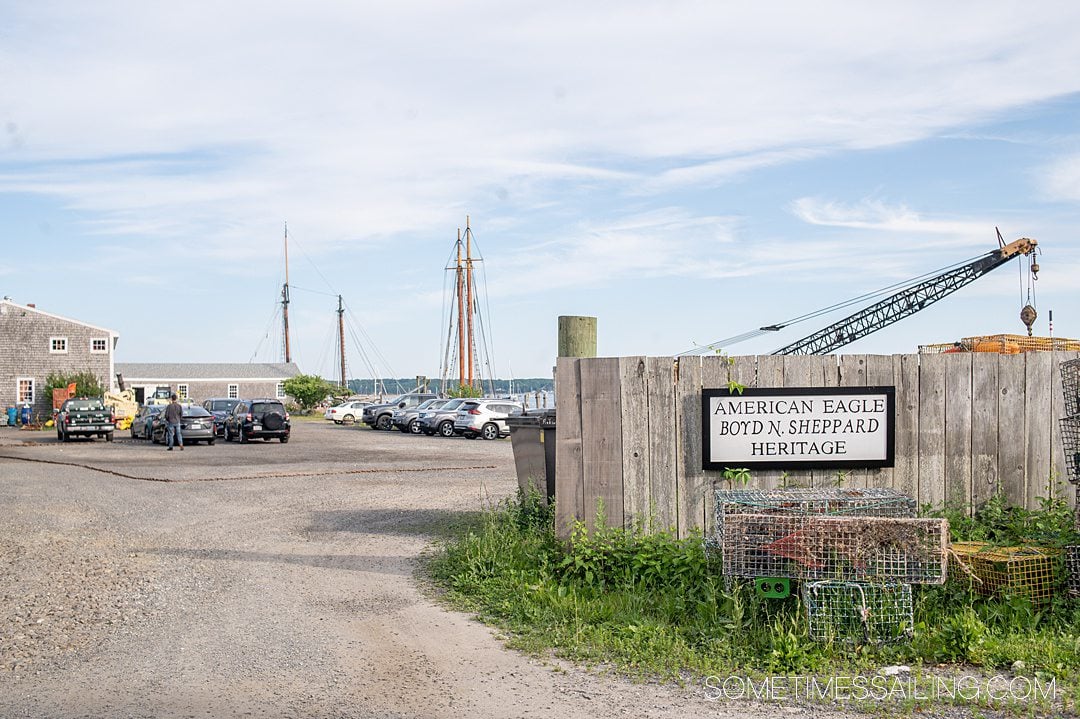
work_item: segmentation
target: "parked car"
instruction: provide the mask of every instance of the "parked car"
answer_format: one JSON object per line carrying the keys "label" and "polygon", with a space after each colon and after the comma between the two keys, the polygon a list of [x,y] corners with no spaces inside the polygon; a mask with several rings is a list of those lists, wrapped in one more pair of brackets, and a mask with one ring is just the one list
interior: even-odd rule
{"label": "parked car", "polygon": [[132,421],[130,427],[131,437],[141,439],[150,440],[152,437],[152,424],[154,417],[164,409],[164,405],[145,405],[139,409]]}
{"label": "parked car", "polygon": [[110,442],[114,439],[115,421],[112,409],[104,405],[102,398],[82,398],[66,399],[54,418],[58,441],[67,442],[73,436],[103,437]]}
{"label": "parked car", "polygon": [[470,438],[482,437],[488,441],[509,435],[509,429],[506,420],[507,416],[520,416],[523,412],[522,404],[510,400],[491,399],[471,399],[466,401],[459,407],[454,420],[454,433]]}
{"label": "parked car", "polygon": [[460,398],[449,399],[444,405],[436,409],[427,409],[420,412],[417,417],[418,424],[421,432],[429,436],[437,434],[447,437],[454,437],[454,420],[457,410],[465,400]]}
{"label": "parked car", "polygon": [[[212,446],[216,440],[214,425],[214,418],[210,411],[198,405],[184,405],[180,425],[183,445],[193,445],[203,441]],[[166,425],[163,412],[159,412],[153,416],[151,435],[152,441],[156,444],[166,442]]]}
{"label": "parked car", "polygon": [[406,432],[414,434],[419,434],[421,430],[419,425],[418,416],[421,411],[428,409],[437,409],[451,400],[445,399],[430,399],[412,407],[398,408],[393,410],[391,422],[392,426],[402,432]]}
{"label": "parked car", "polygon": [[372,403],[364,401],[349,401],[327,409],[324,415],[324,419],[333,420],[336,424],[349,423],[355,422],[357,418],[362,416],[363,409]]}
{"label": "parked car", "polygon": [[277,399],[267,398],[263,399],[241,399],[225,419],[225,441],[239,440],[242,444],[252,439],[279,439],[282,444],[288,442],[291,429],[290,418],[282,402]]}
{"label": "parked car", "polygon": [[397,408],[405,408],[415,406],[429,399],[437,398],[434,393],[422,393],[414,392],[400,395],[388,402],[370,405],[364,408],[362,417],[364,423],[373,428],[383,430],[391,430],[392,414],[393,410]]}
{"label": "parked car", "polygon": [[224,427],[225,419],[239,401],[239,399],[231,398],[211,398],[206,400],[202,403],[202,407],[207,410],[213,415],[215,436],[224,437]]}

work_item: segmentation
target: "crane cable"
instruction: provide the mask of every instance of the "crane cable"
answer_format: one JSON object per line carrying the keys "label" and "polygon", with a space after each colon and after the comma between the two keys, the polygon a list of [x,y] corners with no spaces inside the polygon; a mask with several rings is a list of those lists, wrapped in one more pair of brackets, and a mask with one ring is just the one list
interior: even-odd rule
{"label": "crane cable", "polygon": [[894,293],[936,276],[970,264],[987,253],[966,260],[952,264],[931,272],[897,283],[876,290],[779,323],[752,330],[704,345],[694,347],[675,356],[700,355],[709,354],[721,351],[724,347],[752,339],[768,333],[776,332],[798,323],[885,295],[887,293]]}

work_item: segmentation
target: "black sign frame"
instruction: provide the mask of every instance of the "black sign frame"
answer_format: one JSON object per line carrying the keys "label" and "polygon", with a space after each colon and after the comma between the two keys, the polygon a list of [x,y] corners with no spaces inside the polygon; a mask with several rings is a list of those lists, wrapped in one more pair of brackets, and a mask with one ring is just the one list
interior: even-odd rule
{"label": "black sign frame", "polygon": [[[775,470],[852,469],[857,468],[876,469],[893,467],[895,462],[895,386],[862,386],[858,387],[797,387],[775,388],[746,388],[741,391],[726,389],[703,389],[701,398],[702,470],[722,471],[729,468],[744,468],[752,470]],[[879,460],[801,460],[797,459],[752,461],[738,460],[715,462],[710,460],[711,452],[711,441],[709,399],[715,397],[767,397],[843,395],[857,396],[858,395],[886,395],[886,457]]]}

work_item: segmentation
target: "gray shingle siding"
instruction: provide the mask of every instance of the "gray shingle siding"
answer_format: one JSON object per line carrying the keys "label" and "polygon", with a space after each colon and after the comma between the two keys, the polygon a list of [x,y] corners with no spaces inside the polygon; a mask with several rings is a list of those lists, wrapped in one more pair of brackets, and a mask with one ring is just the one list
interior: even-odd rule
{"label": "gray shingle siding", "polygon": [[[5,300],[0,302],[0,411],[16,405],[19,378],[32,378],[34,385],[33,411],[35,418],[46,418],[51,414],[52,402],[44,387],[50,373],[70,374],[75,372],[90,371],[96,376],[103,387],[110,388],[114,384],[112,374],[115,344],[117,333]],[[66,352],[52,352],[50,344],[53,338],[66,339]],[[104,352],[92,352],[93,340],[104,340]]]}
{"label": "gray shingle siding", "polygon": [[127,386],[133,388],[142,388],[149,394],[158,386],[167,386],[173,391],[177,391],[182,383],[187,385],[187,397],[200,402],[206,399],[228,397],[229,384],[237,384],[237,398],[277,397],[277,384],[300,373],[296,363],[116,363],[116,372],[122,375]]}

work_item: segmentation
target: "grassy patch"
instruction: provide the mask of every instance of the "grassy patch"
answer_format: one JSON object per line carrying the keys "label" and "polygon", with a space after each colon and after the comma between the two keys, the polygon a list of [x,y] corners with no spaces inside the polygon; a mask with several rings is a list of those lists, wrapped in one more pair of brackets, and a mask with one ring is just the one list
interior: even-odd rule
{"label": "grassy patch", "polygon": [[[483,513],[440,542],[425,566],[451,603],[506,631],[511,645],[535,653],[545,653],[642,677],[699,681],[710,675],[727,676],[873,674],[885,665],[908,664],[916,671],[1014,673],[1058,682],[1059,697],[1069,701],[1067,688],[1080,686],[1080,604],[1060,591],[1048,606],[1037,607],[1020,597],[989,598],[977,596],[964,581],[951,582],[943,587],[915,587],[915,624],[912,640],[879,646],[810,641],[805,611],[798,596],[776,601],[760,598],[749,584],[726,585],[715,557],[706,551],[700,538],[680,540],[668,534],[605,529],[590,534],[580,527],[569,544],[555,538],[551,513],[533,498],[520,497]],[[1056,527],[1062,507],[1049,507],[1037,520]],[[969,534],[986,527],[977,521],[959,527]]]}

